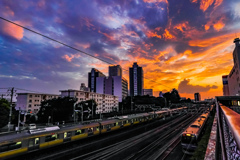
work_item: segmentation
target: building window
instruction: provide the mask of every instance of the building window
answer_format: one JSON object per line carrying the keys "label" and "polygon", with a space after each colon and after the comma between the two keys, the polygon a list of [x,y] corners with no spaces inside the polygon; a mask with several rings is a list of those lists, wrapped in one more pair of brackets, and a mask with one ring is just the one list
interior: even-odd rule
{"label": "building window", "polygon": [[28,107],[31,107],[31,105],[30,103]]}
{"label": "building window", "polygon": [[33,100],[29,100],[29,103],[33,102],[31,101]]}

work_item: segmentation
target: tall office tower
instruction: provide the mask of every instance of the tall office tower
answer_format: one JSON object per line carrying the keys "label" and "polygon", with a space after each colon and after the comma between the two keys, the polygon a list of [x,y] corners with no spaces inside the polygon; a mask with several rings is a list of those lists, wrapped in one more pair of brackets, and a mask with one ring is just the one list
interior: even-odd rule
{"label": "tall office tower", "polygon": [[127,80],[123,77],[122,76],[122,69],[120,65],[116,65],[118,66],[109,66],[109,77],[97,77],[97,81],[96,85],[97,87],[96,92],[98,93],[105,94],[109,94],[113,95],[118,96],[119,100],[119,102],[123,102],[121,101],[126,98],[128,93],[128,84]]}
{"label": "tall office tower", "polygon": [[117,65],[113,66],[109,66],[109,76],[122,76],[122,69],[120,65]]}
{"label": "tall office tower", "polygon": [[143,71],[142,67],[139,67],[136,62],[134,63],[132,68],[129,68],[129,74],[130,90],[130,96],[143,95],[143,88],[144,84],[143,77]]}
{"label": "tall office tower", "polygon": [[222,76],[223,88],[223,96],[229,96],[229,92],[228,81],[228,75],[224,75]]}
{"label": "tall office tower", "polygon": [[195,93],[194,96],[196,102],[199,101],[201,101],[201,95],[199,93]]}
{"label": "tall office tower", "polygon": [[98,70],[94,68],[92,68],[91,72],[88,73],[88,87],[89,87],[91,92],[96,92],[96,78],[99,77],[106,77],[103,73]]}

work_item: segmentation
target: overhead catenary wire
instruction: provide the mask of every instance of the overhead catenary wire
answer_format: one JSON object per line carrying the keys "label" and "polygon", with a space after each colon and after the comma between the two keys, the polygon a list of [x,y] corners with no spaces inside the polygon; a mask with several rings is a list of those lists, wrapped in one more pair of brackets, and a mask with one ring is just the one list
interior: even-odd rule
{"label": "overhead catenary wire", "polygon": [[[53,41],[63,45],[77,51],[82,53],[91,57],[99,60],[108,64],[113,65],[114,65],[114,64],[105,60],[95,56],[83,51],[69,45],[65,43],[59,41],[50,37],[45,35],[33,30],[23,26],[7,19],[2,17],[0,17],[0,19],[1,19],[8,22],[18,26],[29,31],[39,35]],[[158,84],[166,87],[171,89],[171,88],[167,86],[148,78],[145,77],[143,78],[149,80]],[[129,70],[123,69],[124,70],[128,71]]]}

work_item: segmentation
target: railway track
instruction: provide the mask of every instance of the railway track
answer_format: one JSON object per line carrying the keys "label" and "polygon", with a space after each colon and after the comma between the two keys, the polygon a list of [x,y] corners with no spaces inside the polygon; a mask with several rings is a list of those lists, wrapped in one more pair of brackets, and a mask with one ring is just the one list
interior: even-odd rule
{"label": "railway track", "polygon": [[78,154],[83,154],[93,150],[96,150],[100,148],[103,148],[117,142],[122,141],[126,137],[135,136],[137,132],[138,133],[147,131],[171,120],[172,119],[176,119],[174,118],[179,117],[179,115],[173,117],[169,117],[165,120],[160,120],[154,121],[150,123],[140,124],[140,125],[127,128],[125,128],[116,132],[111,132],[107,134],[101,135],[103,136],[90,137],[77,142],[72,143],[74,144],[69,144],[67,143],[63,145],[52,148],[51,149],[51,150],[47,149],[42,151],[36,152],[21,156],[19,158],[27,160],[34,159],[42,160],[47,159],[56,159],[63,158],[68,159],[74,155]]}
{"label": "railway track", "polygon": [[[176,131],[173,131],[177,129],[172,126],[182,128],[180,121],[188,121],[193,118],[185,118],[189,116],[187,115],[180,118],[172,121],[166,124],[156,128],[150,131],[146,132],[134,137],[115,144],[113,145],[102,148],[93,152],[88,153],[83,155],[75,156],[77,157],[72,158],[72,160],[81,159],[89,159],[87,160],[96,159],[125,159],[123,158],[130,159],[141,159],[143,156],[145,160],[147,156],[145,156],[146,152],[150,152],[151,149],[157,146],[157,145],[150,146],[150,145],[156,143],[160,143],[164,141],[160,139],[165,139],[165,137],[173,136]],[[138,153],[133,155],[128,151],[133,152],[136,146],[142,146],[144,149],[140,150],[141,151],[135,150],[135,153]],[[149,141],[152,137],[157,137],[157,136],[162,133],[162,135],[153,143]],[[128,158],[124,157],[124,155],[130,155]],[[145,145],[147,147],[144,148]]]}
{"label": "railway track", "polygon": [[180,134],[181,134],[183,129],[181,128],[184,128],[190,124],[191,122],[192,121],[198,117],[198,115],[197,115],[190,117],[187,119],[178,124],[164,133],[160,136],[154,141],[142,149],[138,152],[127,158],[124,160],[145,160],[147,159],[152,160],[161,159],[166,159],[166,158],[177,145],[178,144],[180,143]]}

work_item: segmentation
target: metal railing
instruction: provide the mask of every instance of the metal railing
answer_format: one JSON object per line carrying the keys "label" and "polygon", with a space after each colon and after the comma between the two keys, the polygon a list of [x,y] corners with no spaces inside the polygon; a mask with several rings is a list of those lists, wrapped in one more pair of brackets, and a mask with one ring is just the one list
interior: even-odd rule
{"label": "metal railing", "polygon": [[239,114],[232,110],[230,108],[220,104],[219,102],[216,102],[217,113],[218,119],[218,126],[221,145],[222,157],[223,160],[231,160],[240,159],[240,114]]}

